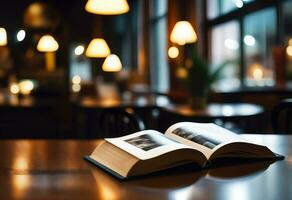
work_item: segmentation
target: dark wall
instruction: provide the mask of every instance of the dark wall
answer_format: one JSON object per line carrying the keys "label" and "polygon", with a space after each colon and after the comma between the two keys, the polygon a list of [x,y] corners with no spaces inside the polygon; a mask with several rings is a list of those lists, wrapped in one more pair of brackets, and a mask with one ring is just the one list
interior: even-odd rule
{"label": "dark wall", "polygon": [[[15,35],[18,30],[23,27],[23,14],[25,10],[31,3],[38,2],[43,2],[48,4],[52,6],[60,17],[61,21],[61,27],[68,27],[70,33],[70,39],[79,41],[85,40],[91,35],[92,29],[92,21],[94,17],[92,14],[86,12],[84,8],[86,1],[74,0],[44,0],[40,1],[26,0],[6,0],[1,2],[0,11],[0,26],[5,27],[8,33],[8,38],[12,41],[15,37]],[[61,31],[60,29],[56,31]]]}

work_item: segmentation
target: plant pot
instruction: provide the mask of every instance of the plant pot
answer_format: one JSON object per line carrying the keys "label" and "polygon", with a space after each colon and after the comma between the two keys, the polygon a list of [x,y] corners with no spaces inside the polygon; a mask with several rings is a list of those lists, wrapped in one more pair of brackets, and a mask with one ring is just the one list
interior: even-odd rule
{"label": "plant pot", "polygon": [[188,100],[189,104],[189,106],[193,109],[198,110],[202,110],[206,108],[207,106],[207,95],[205,96],[190,96]]}

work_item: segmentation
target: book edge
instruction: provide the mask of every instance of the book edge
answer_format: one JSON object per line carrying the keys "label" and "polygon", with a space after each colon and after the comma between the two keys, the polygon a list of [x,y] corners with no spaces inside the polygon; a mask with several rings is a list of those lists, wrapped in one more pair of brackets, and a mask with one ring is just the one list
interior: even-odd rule
{"label": "book edge", "polygon": [[120,180],[128,180],[128,178],[126,177],[121,176],[121,175],[104,165],[93,159],[88,155],[87,155],[83,157],[83,159],[98,167],[108,174],[111,175]]}

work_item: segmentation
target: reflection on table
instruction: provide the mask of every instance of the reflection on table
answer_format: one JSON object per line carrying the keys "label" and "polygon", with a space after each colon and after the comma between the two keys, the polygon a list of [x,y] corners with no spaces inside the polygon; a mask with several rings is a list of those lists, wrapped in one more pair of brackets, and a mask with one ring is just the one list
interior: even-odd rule
{"label": "reflection on table", "polygon": [[187,117],[198,117],[219,118],[230,118],[245,117],[257,115],[261,114],[264,110],[263,107],[258,105],[245,103],[220,104],[218,103],[210,103],[212,104],[208,104],[206,108],[204,109],[199,110],[191,108],[189,105],[178,105],[176,106],[172,105],[164,108],[165,110],[169,112]]}
{"label": "reflection on table", "polygon": [[101,170],[83,160],[82,157],[91,153],[100,140],[6,140],[0,141],[0,186],[1,188],[0,193],[1,199],[111,199],[225,199],[229,200],[238,199],[292,199],[292,192],[290,188],[292,177],[292,136],[274,135],[244,135],[245,138],[268,146],[274,151],[286,156],[285,160],[272,163],[268,162],[247,163],[233,166],[225,166],[202,170],[190,165],[154,175],[132,180],[125,182],[121,182],[108,175]]}
{"label": "reflection on table", "polygon": [[112,107],[110,108],[117,107],[161,107],[169,105],[171,103],[169,99],[165,96],[153,95],[144,95],[142,96],[131,97],[127,97],[121,98],[122,97],[110,98],[106,98],[88,97],[84,97],[76,101],[75,100],[75,104],[81,107],[90,109],[98,109],[107,108]]}

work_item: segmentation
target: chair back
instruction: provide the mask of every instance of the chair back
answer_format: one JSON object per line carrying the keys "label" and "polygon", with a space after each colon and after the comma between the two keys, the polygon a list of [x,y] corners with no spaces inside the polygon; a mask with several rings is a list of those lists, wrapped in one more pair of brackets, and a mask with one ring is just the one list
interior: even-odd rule
{"label": "chair back", "polygon": [[276,133],[281,133],[292,134],[292,99],[285,99],[275,106],[272,111],[272,123],[273,131]]}
{"label": "chair back", "polygon": [[135,112],[132,108],[108,108],[110,109],[105,109],[101,112],[99,120],[99,122],[101,126],[101,132],[103,133],[103,137],[117,137],[122,136],[136,132],[140,131],[145,129],[145,125],[142,119]]}

